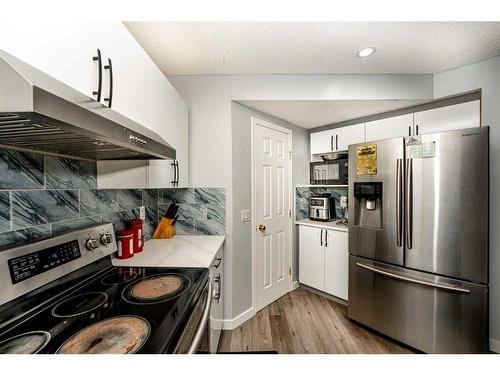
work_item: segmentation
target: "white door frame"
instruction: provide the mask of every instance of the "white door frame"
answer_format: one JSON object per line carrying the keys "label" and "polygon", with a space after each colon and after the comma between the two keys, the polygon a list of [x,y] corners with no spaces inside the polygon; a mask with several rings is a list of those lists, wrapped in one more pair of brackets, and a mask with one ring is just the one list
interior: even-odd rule
{"label": "white door frame", "polygon": [[[288,135],[288,140],[289,148],[288,153],[290,156],[293,149],[292,144],[292,130],[252,116],[251,119],[251,185],[252,195],[251,214],[252,236],[252,313],[253,316],[256,312],[256,278],[255,274],[256,270],[255,254],[256,238],[256,230],[257,224],[255,216],[255,189],[254,148],[254,130],[256,125],[263,126],[273,130],[279,131]],[[293,271],[293,218],[289,216],[289,258],[289,269]],[[293,206],[294,199],[293,201],[294,190],[292,184],[292,167],[293,155],[289,160],[289,180],[288,182],[290,187],[289,192],[289,207],[292,216],[294,213]],[[292,283],[292,276],[290,271],[288,276],[289,280],[289,292],[293,290]]]}

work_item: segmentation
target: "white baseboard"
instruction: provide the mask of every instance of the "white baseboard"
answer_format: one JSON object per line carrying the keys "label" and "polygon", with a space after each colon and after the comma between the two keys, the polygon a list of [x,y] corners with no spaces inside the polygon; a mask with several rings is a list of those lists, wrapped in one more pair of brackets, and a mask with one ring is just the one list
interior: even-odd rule
{"label": "white baseboard", "polygon": [[497,353],[500,353],[500,341],[490,338],[489,343],[489,347],[490,351]]}
{"label": "white baseboard", "polygon": [[292,283],[292,290],[294,290],[298,288],[299,288],[299,281],[295,281],[293,282]]}
{"label": "white baseboard", "polygon": [[223,330],[232,330],[236,328],[255,315],[254,307],[253,306],[237,316],[233,319],[225,319],[223,323]]}

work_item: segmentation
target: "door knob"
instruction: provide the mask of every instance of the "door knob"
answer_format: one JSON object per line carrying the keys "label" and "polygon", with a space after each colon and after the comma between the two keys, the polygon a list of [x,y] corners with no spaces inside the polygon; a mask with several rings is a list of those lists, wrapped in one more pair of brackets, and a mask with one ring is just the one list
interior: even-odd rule
{"label": "door knob", "polygon": [[264,232],[266,230],[266,226],[261,224],[258,226],[258,229],[259,231]]}

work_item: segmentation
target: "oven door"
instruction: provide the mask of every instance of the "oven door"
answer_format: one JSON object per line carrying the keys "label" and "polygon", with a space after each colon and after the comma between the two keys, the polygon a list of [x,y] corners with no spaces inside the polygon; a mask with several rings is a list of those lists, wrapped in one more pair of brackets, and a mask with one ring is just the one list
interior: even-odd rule
{"label": "oven door", "polygon": [[209,332],[210,328],[209,322],[213,296],[212,283],[209,281],[206,286],[193,311],[177,345],[174,351],[175,354],[181,354],[210,353],[210,336]]}
{"label": "oven door", "polygon": [[347,159],[340,159],[336,160],[319,162],[310,162],[310,183],[316,185],[342,185],[347,184]]}

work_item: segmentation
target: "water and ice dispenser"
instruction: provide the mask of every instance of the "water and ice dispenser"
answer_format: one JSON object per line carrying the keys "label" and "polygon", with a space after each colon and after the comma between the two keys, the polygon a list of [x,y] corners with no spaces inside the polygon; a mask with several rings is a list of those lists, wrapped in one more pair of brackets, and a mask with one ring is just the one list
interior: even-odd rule
{"label": "water and ice dispenser", "polygon": [[382,215],[383,193],[383,186],[382,182],[354,182],[354,224],[361,227],[380,228],[382,227]]}

